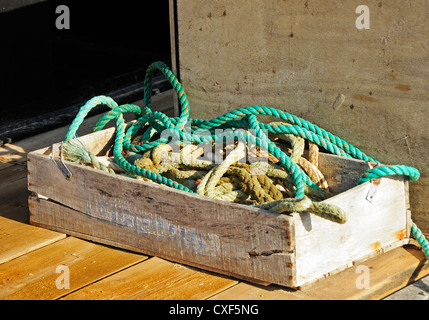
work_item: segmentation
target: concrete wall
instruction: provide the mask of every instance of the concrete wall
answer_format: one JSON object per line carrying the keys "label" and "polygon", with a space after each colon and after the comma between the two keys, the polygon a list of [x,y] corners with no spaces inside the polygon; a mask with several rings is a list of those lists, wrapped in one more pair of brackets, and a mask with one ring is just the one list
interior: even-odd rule
{"label": "concrete wall", "polygon": [[[279,108],[304,118],[339,136],[385,164],[402,164],[414,166],[421,171],[420,181],[410,183],[412,217],[422,231],[429,235],[429,212],[426,202],[429,197],[429,90],[429,25],[425,19],[429,14],[429,1],[360,0],[356,1],[312,0],[303,1],[257,0],[179,0],[177,4],[177,46],[179,53],[178,66],[182,83],[188,95],[193,118],[211,118],[242,106],[265,105]],[[356,26],[357,7],[363,4],[369,7],[370,28],[358,30]]]}

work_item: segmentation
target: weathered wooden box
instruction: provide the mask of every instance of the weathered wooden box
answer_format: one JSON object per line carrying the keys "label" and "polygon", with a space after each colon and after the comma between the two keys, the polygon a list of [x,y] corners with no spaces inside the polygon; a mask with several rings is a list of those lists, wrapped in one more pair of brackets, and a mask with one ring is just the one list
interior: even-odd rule
{"label": "weathered wooden box", "polygon": [[[357,180],[368,168],[368,164],[328,154],[319,154],[319,167],[324,172],[332,191],[338,195],[324,201],[339,205],[349,213],[349,220],[344,224],[338,224],[308,213],[281,215],[255,208],[211,199],[153,183],[111,174],[70,162],[64,162],[73,175],[68,181],[51,158],[51,150],[59,149],[55,146],[28,153],[28,188],[33,194],[28,198],[32,224],[101,243],[161,257],[173,261],[259,283],[272,283],[296,288],[345,269],[370,257],[406,243],[410,233],[408,195],[408,183],[403,177],[381,178],[372,202],[366,200],[371,185],[370,181],[356,187]],[[96,154],[104,154],[112,145],[115,130],[111,128],[79,138],[89,150]]]}

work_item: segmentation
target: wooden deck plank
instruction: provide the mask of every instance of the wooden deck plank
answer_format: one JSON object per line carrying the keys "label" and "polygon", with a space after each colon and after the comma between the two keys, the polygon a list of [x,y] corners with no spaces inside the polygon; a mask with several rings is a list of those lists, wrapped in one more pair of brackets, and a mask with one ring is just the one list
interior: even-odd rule
{"label": "wooden deck plank", "polygon": [[66,237],[66,235],[45,229],[33,226],[6,218],[0,216],[0,263],[4,263],[32,251],[57,241]]}
{"label": "wooden deck plank", "polygon": [[11,219],[27,223],[29,222],[29,216],[27,202],[28,197],[30,193],[27,189],[27,167],[22,163],[21,165],[12,165],[4,169],[0,170],[0,216],[7,217]]}
{"label": "wooden deck plank", "polygon": [[103,299],[152,300],[188,300],[205,299],[238,283],[236,280],[202,271],[164,260],[159,258],[154,257],[152,258],[90,285],[68,295],[62,299],[74,300]]}
{"label": "wooden deck plank", "polygon": [[[146,259],[146,256],[116,249],[71,237],[64,239],[0,265],[0,299],[25,300],[29,299],[44,300],[56,299],[80,288]],[[69,289],[63,288],[58,289],[57,284],[62,285],[67,284],[63,279],[66,275],[66,271],[57,268],[68,267]]]}
{"label": "wooden deck plank", "polygon": [[[328,299],[337,300],[374,300],[381,299],[409,284],[429,274],[429,264],[426,260],[421,250],[409,245],[407,248],[401,247],[375,257],[342,272],[327,278],[319,281],[313,285],[299,290],[294,290],[272,285],[265,287],[253,285],[243,282],[210,298],[214,300],[229,300],[233,299],[242,300],[316,300],[324,300]],[[369,288],[362,287],[360,281],[366,266],[369,271]]]}

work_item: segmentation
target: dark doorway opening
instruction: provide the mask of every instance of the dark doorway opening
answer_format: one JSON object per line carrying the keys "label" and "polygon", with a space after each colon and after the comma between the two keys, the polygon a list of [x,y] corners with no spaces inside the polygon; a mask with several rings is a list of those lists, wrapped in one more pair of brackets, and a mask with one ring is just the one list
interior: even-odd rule
{"label": "dark doorway opening", "polygon": [[[118,2],[96,0],[86,1],[69,0],[63,1],[46,0],[31,5],[27,5],[0,13],[0,60],[1,65],[0,92],[0,139],[11,138],[15,140],[65,124],[73,119],[80,106],[93,96],[102,94],[112,96],[119,103],[129,103],[143,98],[143,81],[146,68],[150,63],[160,60],[171,66],[169,14],[169,0],[153,1],[143,1],[127,0]],[[70,29],[57,29],[55,22],[59,15],[55,12],[58,5],[67,5],[70,13]],[[159,91],[164,90],[168,85],[162,80],[154,87]]]}

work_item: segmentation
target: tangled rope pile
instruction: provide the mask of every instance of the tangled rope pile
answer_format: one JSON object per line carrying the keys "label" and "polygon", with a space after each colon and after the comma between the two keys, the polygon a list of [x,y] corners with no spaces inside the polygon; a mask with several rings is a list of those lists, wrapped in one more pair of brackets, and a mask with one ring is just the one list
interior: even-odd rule
{"label": "tangled rope pile", "polygon": [[[122,171],[129,175],[153,181],[181,190],[223,200],[253,205],[276,213],[299,212],[310,212],[338,223],[345,223],[348,215],[340,208],[320,201],[330,196],[327,184],[317,166],[317,149],[321,147],[336,155],[375,163],[378,165],[363,174],[357,184],[361,184],[372,179],[392,175],[405,175],[411,180],[417,180],[421,174],[417,169],[402,165],[383,165],[340,138],[299,117],[271,107],[255,106],[240,108],[210,120],[189,119],[189,104],[185,91],[175,76],[163,62],[155,62],[148,67],[144,84],[144,108],[131,104],[119,105],[110,97],[98,96],[91,99],[81,108],[65,136],[64,155],[70,160],[86,164],[91,163],[99,169],[114,172],[111,168],[116,165],[116,171]],[[77,143],[70,141],[76,137],[77,130],[90,110],[101,103],[111,108],[96,124],[93,131],[100,131],[110,120],[116,120],[116,136],[113,150],[114,160],[106,164]],[[152,78],[157,71],[162,72],[168,79],[177,94],[182,109],[179,117],[167,117],[164,113],[151,110]],[[197,146],[204,144],[211,146],[217,141],[224,141],[225,132],[220,136],[216,129],[224,129],[232,140],[238,137],[238,142],[226,146],[223,150],[226,155],[220,164],[198,158],[206,152]],[[413,222],[411,230],[429,259],[429,243]],[[270,162],[238,163],[250,153],[258,154],[265,151]],[[257,115],[266,115],[277,118],[279,121],[266,124],[257,120]],[[123,115],[127,112],[135,113],[136,119],[127,129]],[[307,161],[302,155],[304,151],[304,139],[308,140],[310,154]],[[291,148],[286,150],[275,143],[274,139],[288,141]],[[183,148],[174,152],[172,137],[176,137],[176,143]],[[167,130],[171,133],[166,137],[160,134]],[[210,134],[197,134],[202,130]]]}

